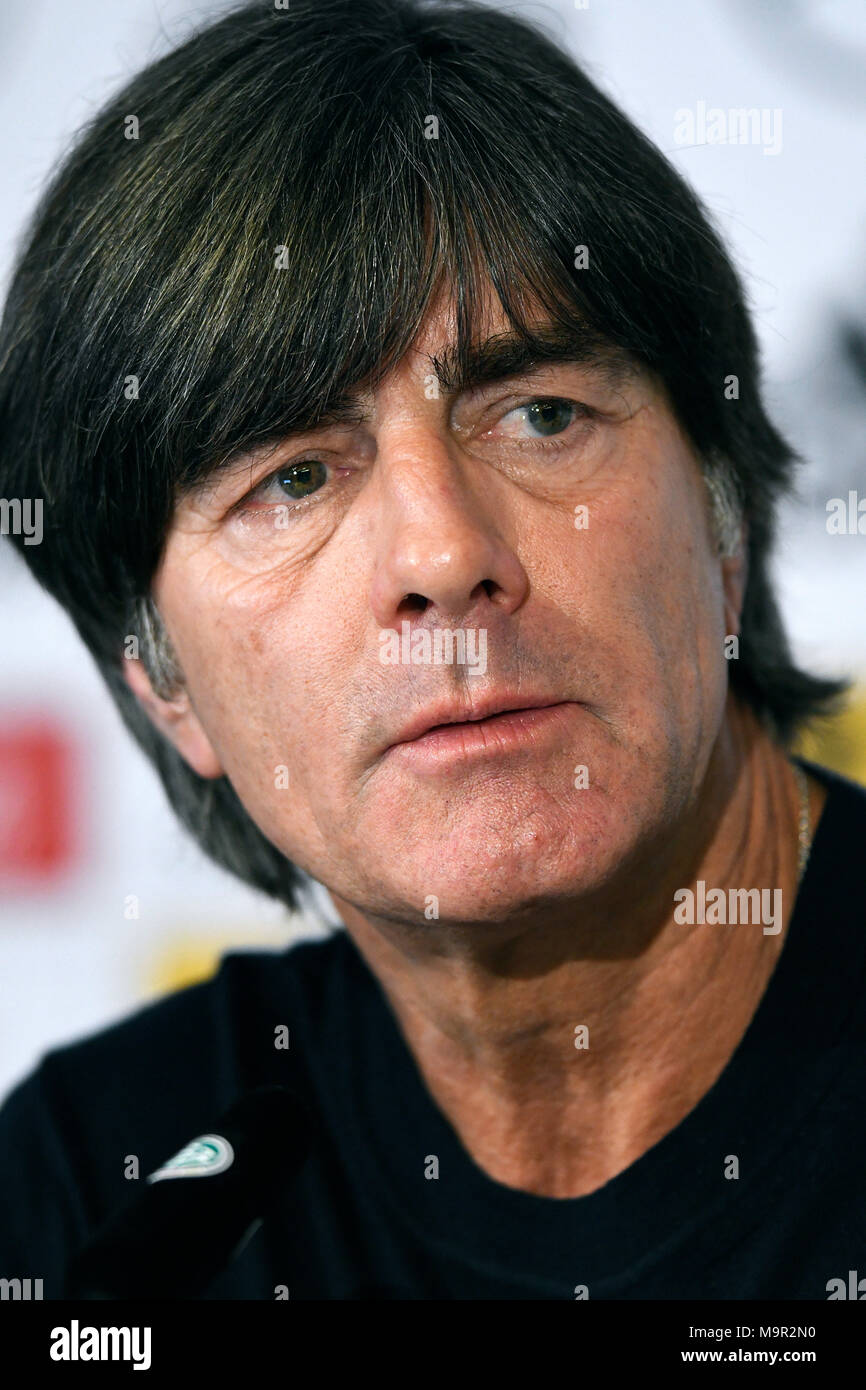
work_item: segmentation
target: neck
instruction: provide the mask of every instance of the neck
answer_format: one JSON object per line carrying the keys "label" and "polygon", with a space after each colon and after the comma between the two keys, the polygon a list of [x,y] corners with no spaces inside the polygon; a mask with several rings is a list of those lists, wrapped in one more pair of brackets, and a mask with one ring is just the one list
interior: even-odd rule
{"label": "neck", "polygon": [[[718,1078],[750,1023],[784,945],[797,886],[799,796],[789,759],[732,698],[696,805],[646,853],[645,859],[599,897],[496,926],[425,923],[425,929],[374,918],[334,896],[343,921],[383,988],[427,1087],[478,1166],[501,1183],[540,1195],[566,1197],[590,1193],[635,1161],[685,1117]],[[751,917],[733,927],[699,922],[676,921],[674,891],[700,881],[710,889],[758,888],[781,892],[781,911],[769,932]],[[811,822],[814,829],[826,793],[810,780]]]}

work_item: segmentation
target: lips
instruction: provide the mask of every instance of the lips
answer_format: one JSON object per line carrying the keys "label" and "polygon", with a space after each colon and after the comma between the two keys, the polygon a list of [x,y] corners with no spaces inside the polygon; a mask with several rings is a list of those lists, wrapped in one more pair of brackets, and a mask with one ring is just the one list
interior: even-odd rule
{"label": "lips", "polygon": [[539,760],[561,756],[563,748],[572,746],[576,732],[574,723],[582,707],[576,701],[549,701],[527,706],[525,695],[522,700],[506,704],[501,699],[477,705],[471,710],[451,708],[421,715],[402,731],[402,739],[389,745],[382,755],[383,761],[414,777],[435,778],[464,775],[470,765],[510,767],[515,774],[529,762],[538,774]]}
{"label": "lips", "polygon": [[433,730],[459,724],[476,723],[508,713],[541,709],[562,703],[561,699],[555,696],[531,698],[525,696],[492,695],[483,700],[478,700],[469,705],[446,704],[420,712],[404,727],[388,747],[410,743],[422,738]]}

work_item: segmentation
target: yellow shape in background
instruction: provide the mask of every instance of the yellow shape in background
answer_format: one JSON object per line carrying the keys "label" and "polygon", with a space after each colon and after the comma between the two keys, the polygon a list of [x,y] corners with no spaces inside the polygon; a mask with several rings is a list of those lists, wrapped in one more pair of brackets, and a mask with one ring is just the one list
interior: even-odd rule
{"label": "yellow shape in background", "polygon": [[149,962],[145,966],[142,988],[151,996],[161,996],[207,980],[215,974],[224,955],[230,951],[264,949],[283,951],[291,944],[294,935],[282,922],[270,928],[262,924],[239,923],[236,928],[223,924],[212,933],[186,924],[178,924],[163,942],[157,944]]}
{"label": "yellow shape in background", "polygon": [[222,941],[188,938],[175,942],[163,949],[152,963],[146,983],[147,989],[157,995],[164,995],[208,979],[215,973],[225,946]]}
{"label": "yellow shape in background", "polygon": [[827,719],[816,721],[805,730],[795,745],[795,751],[801,756],[866,785],[866,687],[862,686],[853,688],[848,705],[840,714]]}

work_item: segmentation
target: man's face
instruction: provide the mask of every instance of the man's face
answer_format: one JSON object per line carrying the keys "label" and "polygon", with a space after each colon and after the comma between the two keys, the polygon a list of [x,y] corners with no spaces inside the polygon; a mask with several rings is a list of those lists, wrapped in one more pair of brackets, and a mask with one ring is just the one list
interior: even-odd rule
{"label": "man's face", "polygon": [[[436,392],[430,359],[454,341],[451,301],[438,301],[411,350],[371,395],[365,419],[289,439],[268,456],[247,458],[178,506],[154,588],[209,754],[197,767],[208,776],[222,769],[260,829],[285,855],[359,910],[423,923],[433,895],[440,920],[499,922],[525,906],[583,895],[617,881],[665,825],[686,813],[702,781],[722,719],[727,683],[722,641],[736,622],[736,597],[714,547],[701,472],[658,387],[634,372],[616,382],[596,367],[558,361],[454,395]],[[430,660],[436,629],[462,630],[475,665],[459,664],[459,645]],[[420,736],[424,727],[462,720],[506,705],[530,710]],[[491,311],[486,326],[492,336],[508,331]]]}

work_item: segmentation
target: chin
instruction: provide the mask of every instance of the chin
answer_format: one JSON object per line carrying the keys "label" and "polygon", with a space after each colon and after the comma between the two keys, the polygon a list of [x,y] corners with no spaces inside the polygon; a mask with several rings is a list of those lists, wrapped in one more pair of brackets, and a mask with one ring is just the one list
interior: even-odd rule
{"label": "chin", "polygon": [[561,828],[555,843],[537,835],[529,842],[505,848],[466,839],[456,848],[448,844],[436,846],[427,841],[416,857],[401,858],[404,865],[411,862],[412,872],[400,882],[383,864],[376,884],[384,915],[434,926],[438,922],[500,925],[545,908],[556,909],[594,891],[605,881],[626,849],[610,845],[608,854],[599,856],[597,840],[588,841],[579,835],[564,838]]}

